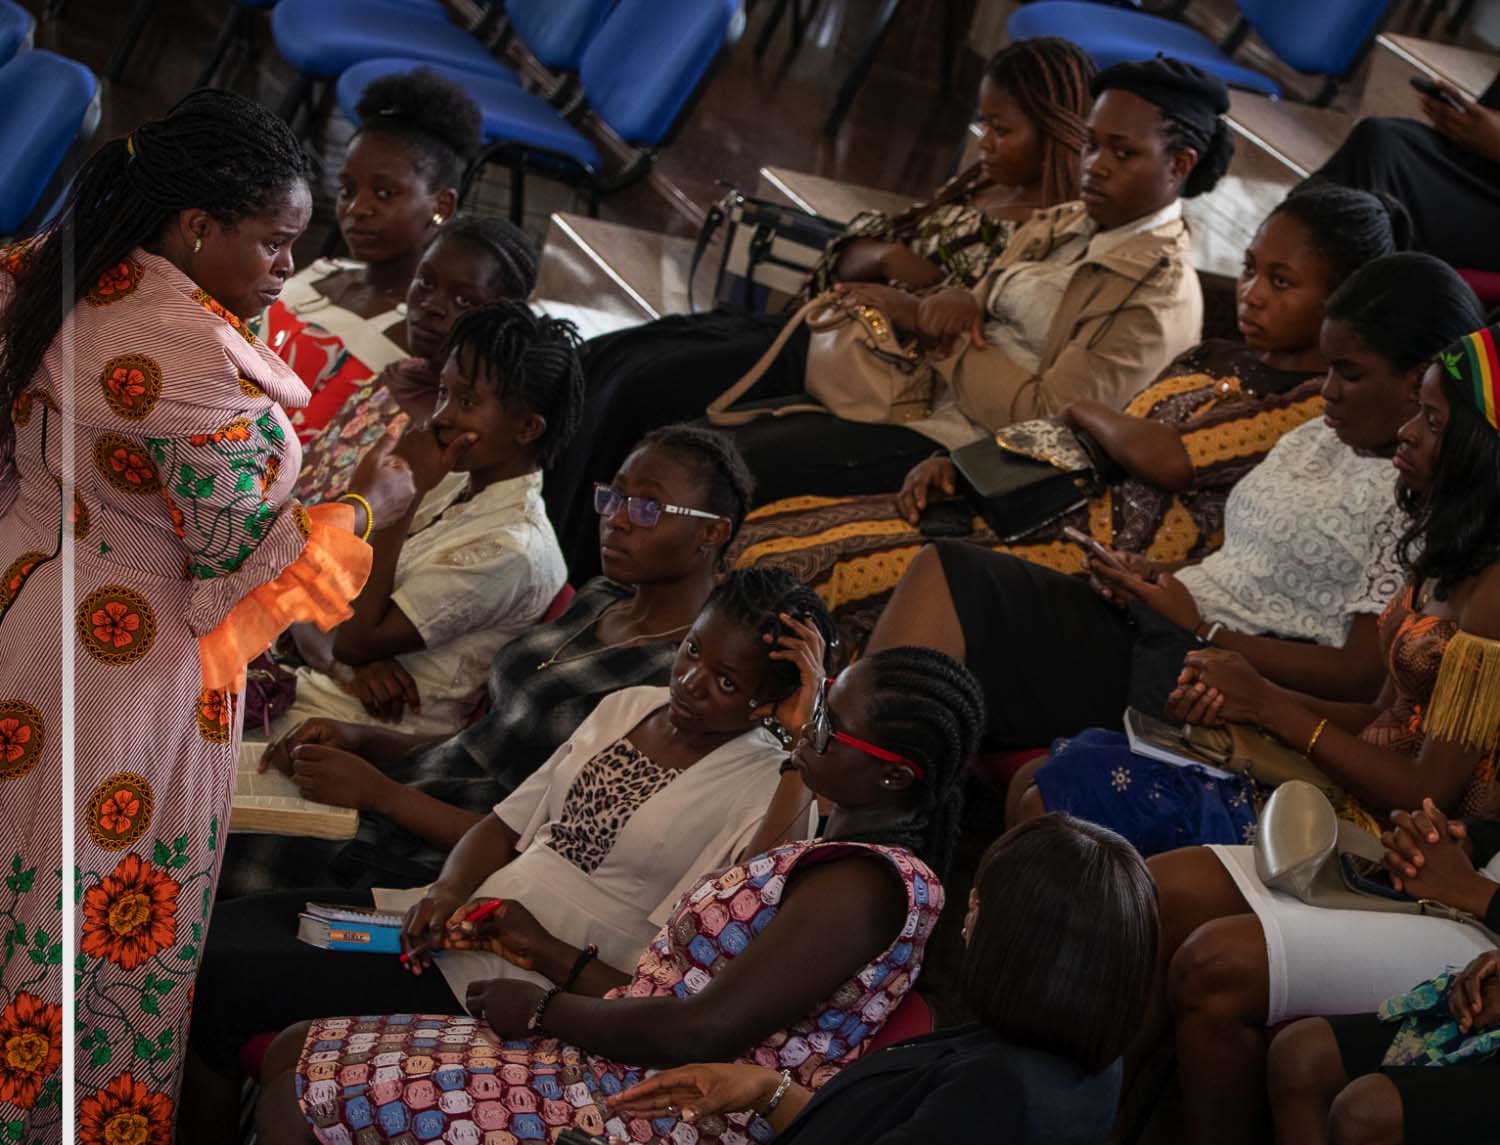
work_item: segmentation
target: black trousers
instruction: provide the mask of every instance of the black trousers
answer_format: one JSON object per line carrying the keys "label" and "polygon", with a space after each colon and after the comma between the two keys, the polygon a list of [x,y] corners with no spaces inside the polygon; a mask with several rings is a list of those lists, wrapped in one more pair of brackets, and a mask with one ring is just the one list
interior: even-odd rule
{"label": "black trousers", "polygon": [[824,414],[806,413],[777,418],[766,417],[729,430],[756,480],[755,504],[759,505],[798,495],[845,496],[897,492],[910,468],[939,449],[934,441],[912,430],[896,425],[852,422]]}
{"label": "black trousers", "polygon": [[1364,190],[1384,192],[1401,201],[1413,220],[1414,248],[1431,254],[1459,268],[1500,271],[1500,165],[1464,150],[1419,121],[1401,118],[1369,118],[1358,122],[1335,154],[1314,176]]}
{"label": "black trousers", "polygon": [[1381,1021],[1375,1014],[1328,1017],[1338,1045],[1346,1074],[1351,1079],[1378,1072],[1386,1076],[1398,1090],[1402,1099],[1405,1145],[1452,1145],[1456,1143],[1500,1140],[1500,1059],[1492,1058],[1469,1065],[1382,1067],[1382,1060],[1394,1037],[1397,1025]]}
{"label": "black trousers", "polygon": [[986,746],[997,749],[1037,748],[1092,726],[1120,730],[1125,707],[1134,706],[1156,715],[1174,684],[1186,652],[1199,645],[1192,634],[1143,608],[1121,609],[1102,600],[1085,581],[964,541],[939,541],[936,546],[965,641],[967,665],[983,686],[987,715]]}
{"label": "black trousers", "polygon": [[372,906],[371,892],[321,888],[259,894],[215,904],[196,984],[189,1039],[192,1047],[208,1065],[227,1076],[239,1073],[239,1050],[256,1034],[278,1031],[305,1019],[371,1014],[410,1013],[463,1014],[463,1007],[435,967],[416,977],[403,968],[395,955],[323,950],[299,941],[296,935],[298,914],[309,901],[341,905]]}

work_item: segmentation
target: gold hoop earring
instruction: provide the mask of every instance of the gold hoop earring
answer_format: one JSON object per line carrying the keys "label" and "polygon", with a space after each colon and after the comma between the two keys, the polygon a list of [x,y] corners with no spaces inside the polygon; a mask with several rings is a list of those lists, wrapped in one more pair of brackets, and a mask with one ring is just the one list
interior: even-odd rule
{"label": "gold hoop earring", "polygon": [[200,253],[203,243],[201,237],[195,240],[195,244],[193,248],[193,253]]}

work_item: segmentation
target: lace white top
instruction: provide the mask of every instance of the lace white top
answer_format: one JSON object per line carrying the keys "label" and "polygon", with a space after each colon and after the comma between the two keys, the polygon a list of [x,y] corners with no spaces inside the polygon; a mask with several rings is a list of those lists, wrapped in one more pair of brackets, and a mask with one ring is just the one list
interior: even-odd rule
{"label": "lace white top", "polygon": [[1405,582],[1395,548],[1404,523],[1395,502],[1396,475],[1389,458],[1356,455],[1321,419],[1307,423],[1283,437],[1265,459],[1235,486],[1225,506],[1223,547],[1196,566],[1181,570],[1177,577],[1192,593],[1204,618],[1240,631],[1309,639],[1328,645],[1342,645],[1354,615],[1380,613]]}

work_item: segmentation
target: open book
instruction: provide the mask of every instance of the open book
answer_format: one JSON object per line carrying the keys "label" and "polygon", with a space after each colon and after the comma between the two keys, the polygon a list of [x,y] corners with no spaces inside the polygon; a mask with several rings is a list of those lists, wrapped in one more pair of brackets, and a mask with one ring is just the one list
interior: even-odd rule
{"label": "open book", "polygon": [[241,748],[229,823],[229,832],[279,834],[331,839],[353,838],[358,830],[359,818],[357,810],[305,800],[289,778],[273,768],[257,774],[259,760],[266,747],[265,743],[244,743]]}

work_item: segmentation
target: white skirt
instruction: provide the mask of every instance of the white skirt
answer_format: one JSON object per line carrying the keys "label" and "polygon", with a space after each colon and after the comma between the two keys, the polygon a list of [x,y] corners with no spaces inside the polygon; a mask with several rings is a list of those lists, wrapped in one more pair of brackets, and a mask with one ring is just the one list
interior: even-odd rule
{"label": "white skirt", "polygon": [[1306,1016],[1372,1013],[1390,996],[1403,993],[1451,965],[1461,967],[1494,945],[1478,927],[1443,919],[1413,915],[1326,909],[1310,906],[1287,894],[1266,889],[1256,873],[1253,847],[1214,845],[1210,848],[1221,861],[1259,920],[1265,936],[1269,969],[1269,1025]]}

